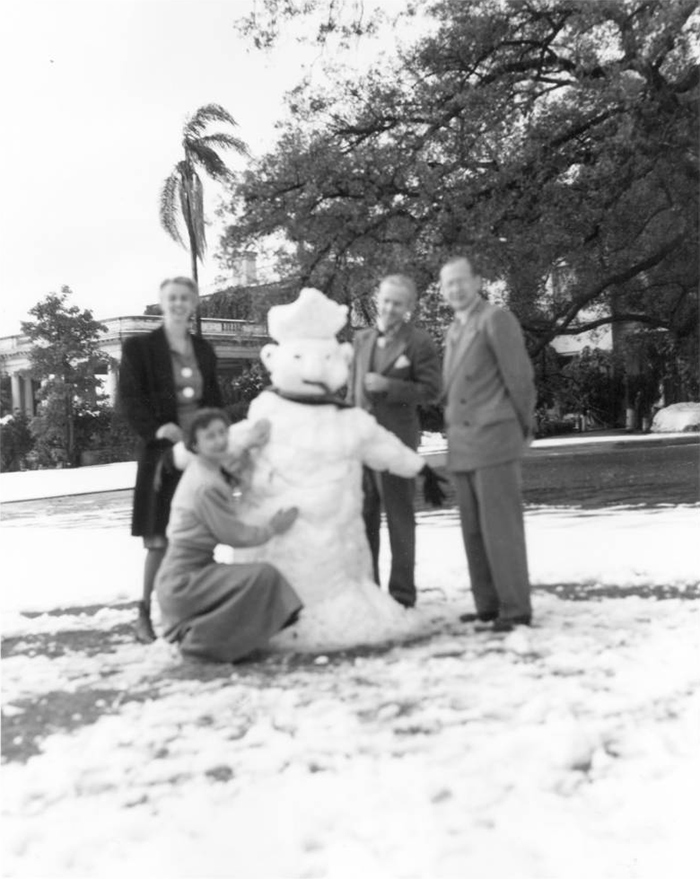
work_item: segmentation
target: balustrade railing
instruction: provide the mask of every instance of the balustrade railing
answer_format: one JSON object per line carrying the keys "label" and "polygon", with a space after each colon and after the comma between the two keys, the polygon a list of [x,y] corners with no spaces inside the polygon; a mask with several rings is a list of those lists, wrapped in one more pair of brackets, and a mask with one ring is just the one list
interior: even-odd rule
{"label": "balustrade railing", "polygon": [[[202,332],[205,337],[259,338],[263,339],[268,337],[266,324],[234,319],[202,318]],[[101,322],[108,328],[103,337],[105,341],[119,340],[123,337],[151,331],[161,324],[161,318],[155,314],[112,318]],[[19,334],[0,338],[0,358],[28,352],[31,344],[27,336]]]}

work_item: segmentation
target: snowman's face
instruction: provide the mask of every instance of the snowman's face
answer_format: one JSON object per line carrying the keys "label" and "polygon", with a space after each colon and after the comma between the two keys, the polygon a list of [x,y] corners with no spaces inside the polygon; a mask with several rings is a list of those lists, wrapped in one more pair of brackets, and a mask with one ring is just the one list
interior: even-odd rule
{"label": "snowman's face", "polygon": [[352,346],[348,343],[340,343],[334,339],[299,339],[265,346],[261,353],[261,359],[271,375],[273,385],[283,392],[308,395],[321,395],[335,392],[347,383],[350,365],[353,354]]}

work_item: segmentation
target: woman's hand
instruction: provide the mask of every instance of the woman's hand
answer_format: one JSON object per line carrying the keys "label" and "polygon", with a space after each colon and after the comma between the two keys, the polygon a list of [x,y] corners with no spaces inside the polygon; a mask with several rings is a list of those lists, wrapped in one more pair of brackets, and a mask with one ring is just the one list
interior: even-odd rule
{"label": "woman's hand", "polygon": [[271,519],[269,525],[272,530],[273,534],[282,534],[289,530],[298,517],[299,511],[295,506],[291,508],[279,510]]}
{"label": "woman's hand", "polygon": [[160,426],[156,432],[156,438],[161,439],[166,439],[174,444],[183,440],[183,433],[180,427],[172,422],[170,422]]}
{"label": "woman's hand", "polygon": [[264,446],[270,440],[271,424],[268,419],[263,418],[254,423],[250,431],[248,444],[249,448],[256,448]]}

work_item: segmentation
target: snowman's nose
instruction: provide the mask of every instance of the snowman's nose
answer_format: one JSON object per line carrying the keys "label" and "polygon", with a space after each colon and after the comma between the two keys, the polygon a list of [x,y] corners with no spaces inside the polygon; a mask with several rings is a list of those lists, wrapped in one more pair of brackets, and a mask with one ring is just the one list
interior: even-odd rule
{"label": "snowman's nose", "polygon": [[317,381],[323,378],[325,374],[325,360],[321,357],[315,354],[307,353],[302,360],[301,371],[301,375],[304,380],[311,381]]}

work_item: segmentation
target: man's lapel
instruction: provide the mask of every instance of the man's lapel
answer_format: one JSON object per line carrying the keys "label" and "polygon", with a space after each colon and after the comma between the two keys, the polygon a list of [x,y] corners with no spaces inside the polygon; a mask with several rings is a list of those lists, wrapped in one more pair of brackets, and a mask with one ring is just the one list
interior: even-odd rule
{"label": "man's lapel", "polygon": [[398,359],[405,350],[409,341],[410,329],[408,325],[404,323],[389,341],[384,349],[385,361],[384,367],[381,371],[381,375],[386,375],[394,366]]}
{"label": "man's lapel", "polygon": [[461,327],[456,320],[450,328],[449,332],[452,337],[448,336],[443,376],[443,394],[446,395],[449,387],[457,374],[460,366],[477,335],[479,330],[483,308],[483,304],[479,304],[470,317],[466,325]]}

